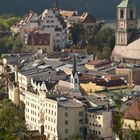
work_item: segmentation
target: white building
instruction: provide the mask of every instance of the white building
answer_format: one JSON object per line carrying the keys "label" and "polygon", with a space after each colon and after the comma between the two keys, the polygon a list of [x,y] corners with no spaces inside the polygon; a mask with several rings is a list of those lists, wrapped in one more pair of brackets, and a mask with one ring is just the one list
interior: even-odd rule
{"label": "white building", "polygon": [[39,28],[40,32],[51,33],[54,40],[54,43],[55,49],[65,48],[67,44],[67,35],[66,24],[62,16],[60,15],[59,10],[54,9],[50,9],[46,11],[46,9],[42,14],[41,19],[40,26]]}
{"label": "white building", "polygon": [[28,91],[26,91],[25,98],[25,117],[27,125],[30,130],[38,130],[43,132],[44,130],[44,133],[47,137],[50,140],[68,140],[70,136],[76,135],[82,136],[83,134],[84,123],[83,122],[84,112],[84,108],[82,103],[76,100],[67,98],[65,97],[46,97],[46,93],[44,92],[40,92],[39,94],[35,94]]}
{"label": "white building", "polygon": [[89,137],[92,136],[90,137],[97,136],[99,138],[106,140],[112,140],[113,135],[112,130],[112,112],[102,108],[103,107],[97,107],[89,109],[87,111],[88,124],[87,129],[87,133]]}

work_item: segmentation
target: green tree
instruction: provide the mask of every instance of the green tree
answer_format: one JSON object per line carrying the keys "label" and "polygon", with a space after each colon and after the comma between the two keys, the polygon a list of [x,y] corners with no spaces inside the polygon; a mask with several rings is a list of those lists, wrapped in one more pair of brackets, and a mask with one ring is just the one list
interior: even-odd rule
{"label": "green tree", "polygon": [[71,39],[72,39],[74,44],[77,44],[79,41],[84,39],[85,35],[85,33],[83,25],[81,23],[78,23],[74,24],[73,28],[71,28]]}
{"label": "green tree", "polygon": [[111,54],[112,51],[110,47],[106,46],[104,48],[103,46],[102,53],[102,57],[103,59],[107,59],[110,58]]}
{"label": "green tree", "polygon": [[20,108],[17,107],[7,99],[3,99],[5,100],[1,101],[0,116],[0,127],[3,128],[7,131],[12,134],[13,132],[18,131],[16,132],[24,131],[26,130],[26,126],[25,122],[24,118],[25,119],[23,114]]}

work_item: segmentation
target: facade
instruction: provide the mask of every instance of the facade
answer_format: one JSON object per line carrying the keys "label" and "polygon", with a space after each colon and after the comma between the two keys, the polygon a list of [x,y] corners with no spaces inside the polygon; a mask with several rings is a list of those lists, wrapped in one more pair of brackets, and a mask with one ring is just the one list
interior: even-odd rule
{"label": "facade", "polygon": [[59,10],[49,9],[47,12],[47,13],[42,19],[40,23],[40,32],[51,33],[51,34],[53,38],[54,44],[54,48],[57,49],[65,48],[67,44],[67,35],[66,24],[62,16],[60,15]]}
{"label": "facade", "polygon": [[128,84],[132,84],[130,85],[134,84],[139,85],[140,83],[139,74],[140,76],[140,68],[139,67],[136,67],[132,68],[116,68],[116,72],[114,72],[118,75],[128,75]]}
{"label": "facade", "polygon": [[85,93],[88,94],[88,95],[93,93],[97,91],[101,91],[105,90],[105,86],[99,86],[95,84],[97,83],[88,82],[90,83],[80,83],[81,88],[85,91],[83,92],[87,92]]}
{"label": "facade", "polygon": [[123,79],[122,78],[114,79],[110,80],[102,78],[98,79],[94,78],[96,79],[89,79],[88,81],[88,79],[84,81],[85,80],[80,81],[81,90],[82,89],[83,89],[85,93],[89,95],[95,92],[100,91],[110,90],[121,89],[126,88],[128,87],[127,82]]}
{"label": "facade", "polygon": [[95,60],[91,61],[85,64],[85,68],[89,70],[97,70],[104,69],[110,67],[111,62],[107,60]]}
{"label": "facade", "polygon": [[136,9],[132,2],[132,0],[122,0],[122,1],[117,7],[117,21],[116,38],[116,43],[114,49],[112,53],[112,60],[120,60],[129,63],[140,63],[140,57],[139,55],[140,51],[139,47],[140,43],[140,34],[137,29],[137,22]]}
{"label": "facade", "polygon": [[111,137],[113,137],[112,126],[112,112],[107,110],[102,109],[102,106],[100,109],[100,107],[98,108],[89,109],[87,110],[88,124],[87,131],[89,139],[92,138],[93,138],[97,136],[98,138],[106,140],[110,140],[114,139]]}
{"label": "facade", "polygon": [[44,33],[35,32],[33,33],[27,33],[26,36],[25,41],[26,39],[25,44],[27,44],[27,48],[26,50],[30,52],[32,51],[35,52],[39,52],[37,51],[42,50],[43,53],[49,53],[54,52],[54,44],[53,39],[51,35],[52,34]]}
{"label": "facade", "polygon": [[26,91],[25,98],[25,114],[26,122],[30,130],[38,130],[41,132],[43,129],[45,136],[46,134],[47,139],[52,140],[68,140],[70,136],[77,135],[81,136],[83,133],[83,125],[84,109],[83,104],[73,99],[69,99],[65,97],[46,97],[46,93],[42,92],[41,91],[38,95],[30,92]]}

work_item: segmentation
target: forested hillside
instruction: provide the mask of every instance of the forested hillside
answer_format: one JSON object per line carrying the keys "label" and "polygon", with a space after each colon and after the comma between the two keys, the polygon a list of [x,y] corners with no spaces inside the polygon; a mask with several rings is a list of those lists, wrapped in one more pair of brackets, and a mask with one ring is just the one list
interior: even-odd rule
{"label": "forested hillside", "polygon": [[[121,0],[59,0],[60,2],[60,8],[65,9],[72,9],[80,11],[88,11],[92,13],[98,18],[101,19],[114,19],[115,17],[115,8],[117,5]],[[37,12],[40,12],[46,8],[50,8],[54,4],[55,0],[0,0],[0,14],[12,13],[18,15],[23,15],[28,11],[31,9]],[[140,15],[140,0],[132,0],[136,5],[138,9],[138,15]]]}

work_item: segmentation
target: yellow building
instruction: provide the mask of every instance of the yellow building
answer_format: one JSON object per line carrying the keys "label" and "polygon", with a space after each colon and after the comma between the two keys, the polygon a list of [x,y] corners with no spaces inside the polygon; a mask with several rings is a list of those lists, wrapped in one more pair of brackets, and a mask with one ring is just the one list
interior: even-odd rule
{"label": "yellow building", "polygon": [[95,92],[96,91],[100,91],[105,90],[105,87],[103,86],[99,86],[95,84],[97,83],[88,82],[90,83],[81,83],[80,85],[83,90],[87,93],[89,94]]}
{"label": "yellow building", "polygon": [[122,79],[115,79],[109,80],[102,78],[104,79],[90,79],[86,81],[87,80],[84,80],[80,81],[80,85],[82,89],[85,92],[90,95],[91,94],[95,92],[96,91],[108,90],[121,89],[126,88],[128,87],[127,82]]}
{"label": "yellow building", "polygon": [[90,62],[85,64],[85,68],[89,70],[94,70],[108,68],[110,65],[110,61],[106,60],[92,60],[94,61],[90,61]]}

